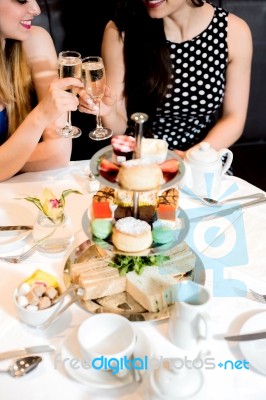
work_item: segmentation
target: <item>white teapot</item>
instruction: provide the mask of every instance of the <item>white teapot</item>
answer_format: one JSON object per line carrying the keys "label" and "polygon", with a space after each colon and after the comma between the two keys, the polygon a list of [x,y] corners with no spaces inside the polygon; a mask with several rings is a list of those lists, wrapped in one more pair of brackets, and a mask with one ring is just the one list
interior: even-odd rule
{"label": "white teapot", "polygon": [[[180,183],[180,187],[186,189],[186,187],[196,195],[202,197],[209,197],[216,198],[219,194],[221,182],[223,176],[231,166],[233,159],[233,154],[229,149],[225,148],[218,151],[212,148],[208,142],[202,142],[190,149],[187,153],[185,161],[185,174],[183,179]],[[223,156],[227,156],[226,161],[223,166],[222,159]]]}

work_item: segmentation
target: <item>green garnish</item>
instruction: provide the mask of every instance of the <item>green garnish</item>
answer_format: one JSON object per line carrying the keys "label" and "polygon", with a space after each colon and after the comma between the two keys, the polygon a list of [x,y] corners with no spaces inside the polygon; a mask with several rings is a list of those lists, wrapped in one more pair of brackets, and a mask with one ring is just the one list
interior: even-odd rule
{"label": "green garnish", "polygon": [[141,276],[146,266],[158,266],[165,261],[169,260],[171,258],[168,256],[159,255],[143,256],[134,256],[116,255],[113,260],[109,264],[109,266],[117,268],[119,271],[120,276],[124,276],[127,272],[134,271]]}

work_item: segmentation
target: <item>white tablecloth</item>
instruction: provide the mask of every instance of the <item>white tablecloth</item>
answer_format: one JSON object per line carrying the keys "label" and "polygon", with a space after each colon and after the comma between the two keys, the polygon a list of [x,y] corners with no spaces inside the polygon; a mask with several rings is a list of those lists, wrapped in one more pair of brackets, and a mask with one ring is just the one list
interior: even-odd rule
{"label": "white tablecloth", "polygon": [[[202,370],[205,380],[205,400],[233,400],[237,398],[243,400],[264,400],[266,396],[266,377],[253,369],[235,369],[218,367],[218,362],[245,360],[237,342],[225,342],[223,335],[238,333],[245,322],[256,313],[266,311],[266,306],[241,296],[241,291],[244,284],[266,294],[266,203],[252,208],[247,208],[241,213],[235,213],[229,217],[221,218],[192,225],[187,240],[200,256],[205,267],[205,284],[212,293],[211,306],[211,319],[212,335],[206,346],[216,363],[216,368]],[[68,253],[64,255],[44,256],[38,252],[21,264],[11,264],[0,262],[0,352],[17,347],[47,343],[54,344],[58,355],[67,339],[78,325],[91,315],[79,306],[75,304],[48,329],[43,331],[27,326],[17,319],[12,299],[13,292],[20,282],[38,268],[54,274],[62,281],[63,269]],[[117,398],[121,400],[145,399],[146,387],[146,378],[141,385],[133,385],[120,389],[104,390],[100,387],[94,389],[69,377],[61,363],[55,363],[55,354],[42,354],[43,361],[36,370],[23,378],[15,379],[1,373],[0,398],[4,400],[14,400],[19,397],[30,400],[71,399],[80,400],[99,399],[103,400]],[[74,246],[83,242],[87,237],[82,226],[82,221],[90,203],[92,197],[88,192],[88,182],[83,170],[89,166],[89,161],[70,162],[69,168],[36,173],[28,173],[20,175],[0,184],[1,202],[19,203],[29,209],[35,215],[38,209],[28,201],[16,199],[26,195],[39,194],[44,187],[48,187],[56,193],[60,194],[62,190],[70,188],[82,191],[83,195],[72,195],[67,198],[66,209],[73,222],[76,237]],[[150,347],[146,352],[156,357],[195,357],[194,353],[184,351],[179,349],[171,343],[168,337],[168,320],[148,322],[133,322],[149,340]],[[232,192],[232,196],[259,192],[259,189],[240,179],[227,176],[222,183],[221,194]],[[199,201],[180,193],[180,206],[193,214],[198,207],[205,208]],[[0,361],[0,368],[7,366],[12,360]],[[266,343],[264,348],[259,350],[262,358],[266,356]],[[24,246],[19,249],[22,253],[31,243],[25,242]],[[15,255],[19,250],[12,250]]]}

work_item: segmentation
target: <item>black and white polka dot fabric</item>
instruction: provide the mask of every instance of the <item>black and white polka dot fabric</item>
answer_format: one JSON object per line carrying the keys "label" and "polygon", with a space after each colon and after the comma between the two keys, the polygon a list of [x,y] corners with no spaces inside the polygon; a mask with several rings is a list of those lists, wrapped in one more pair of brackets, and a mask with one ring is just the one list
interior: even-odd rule
{"label": "black and white polka dot fabric", "polygon": [[191,40],[180,43],[175,43],[168,41],[173,70],[173,74],[169,86],[169,90],[163,103],[157,110],[155,119],[152,123],[152,131],[155,138],[165,139],[168,143],[170,149],[186,150],[203,139],[214,124],[215,120],[215,114],[223,102],[225,86],[225,75],[228,59],[227,34],[227,26],[228,12],[213,5],[214,9],[214,15],[212,20],[208,27],[201,33]]}

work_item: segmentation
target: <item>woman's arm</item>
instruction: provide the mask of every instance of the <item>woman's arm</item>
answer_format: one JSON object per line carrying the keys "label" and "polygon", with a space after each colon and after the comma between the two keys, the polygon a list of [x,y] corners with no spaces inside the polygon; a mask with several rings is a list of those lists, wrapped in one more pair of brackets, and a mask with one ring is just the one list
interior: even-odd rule
{"label": "woman's arm", "polygon": [[250,30],[247,24],[241,19],[233,14],[229,14],[228,21],[228,38],[229,60],[226,76],[226,87],[223,106],[222,116],[208,134],[204,140],[210,143],[212,147],[219,149],[233,145],[242,135],[246,119],[248,105],[250,85],[251,66],[252,58],[252,39]]}
{"label": "woman's arm", "polygon": [[[61,115],[65,114],[67,110],[77,111],[78,103],[78,98],[64,89],[72,85],[82,87],[83,85],[80,80],[73,78],[64,78],[53,82],[49,87],[46,94],[38,104],[28,115],[23,122],[14,133],[0,148],[0,181],[6,180],[18,172],[24,170],[34,171],[55,168],[60,166],[55,164],[53,158],[57,151],[56,146],[64,146],[64,139],[52,138],[45,143],[38,143],[41,136],[46,126],[57,119]],[[59,149],[60,153],[63,150]],[[36,156],[36,162],[34,159]]]}
{"label": "woman's arm", "polygon": [[[42,99],[46,93],[49,85],[54,79],[58,78],[58,64],[56,51],[51,37],[45,29],[37,26],[32,26],[31,34],[27,40],[23,42],[23,47],[30,64],[33,81],[38,101]],[[22,171],[29,171],[42,170],[60,167],[67,165],[71,156],[72,144],[72,140],[60,137],[55,130],[60,126],[64,126],[66,119],[66,115],[62,115],[61,120],[55,121],[51,121],[49,126],[44,129],[42,135],[42,140],[36,147],[22,169]]]}
{"label": "woman's arm", "polygon": [[32,171],[43,170],[62,167],[68,164],[71,155],[72,143],[71,139],[62,138],[56,133],[56,128],[60,126],[64,126],[66,119],[66,113],[68,110],[75,111],[78,105],[78,98],[64,89],[71,85],[82,87],[84,86],[78,79],[68,78],[62,80],[58,80],[57,66],[57,57],[53,43],[51,38],[47,31],[39,27],[32,27],[31,36],[23,43],[23,47],[28,59],[38,99],[38,105],[31,111],[23,122],[0,148],[0,181],[7,179],[20,171]]}
{"label": "woman's arm", "polygon": [[[124,93],[124,78],[125,68],[123,58],[123,42],[114,23],[111,20],[106,26],[104,32],[101,52],[106,71],[107,85],[104,96],[101,103],[101,113],[104,125],[112,129],[115,134],[123,134],[127,127],[127,117]],[[80,102],[79,111],[96,115],[98,107],[89,97],[84,90],[79,90]]]}
{"label": "woman's arm", "polygon": [[107,25],[104,32],[102,44],[102,56],[106,70],[107,83],[111,89],[113,95],[116,100],[115,106],[110,112],[103,115],[104,124],[112,129],[115,134],[123,134],[127,127],[127,114],[124,93],[124,81],[125,69],[123,51],[123,41],[114,23],[111,20]]}

